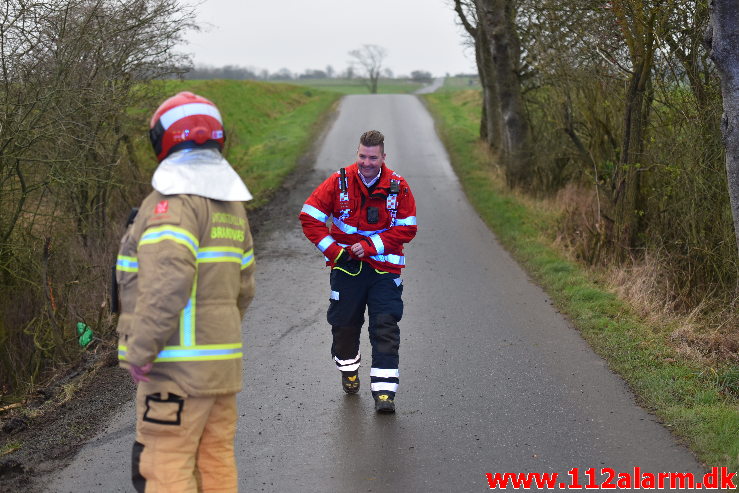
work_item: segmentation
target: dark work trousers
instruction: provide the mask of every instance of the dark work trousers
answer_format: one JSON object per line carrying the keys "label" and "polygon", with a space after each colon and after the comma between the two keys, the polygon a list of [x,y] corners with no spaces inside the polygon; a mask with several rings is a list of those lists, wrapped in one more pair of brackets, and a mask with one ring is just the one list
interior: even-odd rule
{"label": "dark work trousers", "polygon": [[358,369],[360,361],[360,353],[359,349],[361,329],[364,322],[365,307],[367,307],[369,319],[369,336],[372,349],[371,389],[374,396],[379,392],[394,395],[398,388],[399,376],[398,370],[400,335],[398,324],[403,315],[403,303],[402,299],[403,285],[399,274],[379,272],[365,262],[353,261],[333,268],[330,277],[330,283],[332,292],[327,317],[328,322],[332,327],[333,342],[331,352],[338,369],[342,371],[352,372]]}

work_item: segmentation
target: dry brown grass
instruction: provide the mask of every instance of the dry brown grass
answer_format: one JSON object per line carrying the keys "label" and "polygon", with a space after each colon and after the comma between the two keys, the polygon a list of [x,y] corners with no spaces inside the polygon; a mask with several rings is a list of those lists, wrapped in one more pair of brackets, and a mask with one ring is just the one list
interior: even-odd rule
{"label": "dry brown grass", "polygon": [[[647,250],[623,263],[614,262],[603,247],[603,226],[599,221],[599,208],[598,199],[594,190],[571,184],[563,188],[555,197],[535,201],[535,208],[555,213],[560,218],[557,231],[550,243],[568,258],[584,264],[595,277],[602,281],[604,286],[633,308],[642,319],[657,332],[663,333],[679,355],[688,360],[707,364],[722,363],[735,364],[739,361],[739,295],[733,301],[723,304],[708,293],[697,303],[687,305],[680,299],[677,285],[682,274],[671,269],[669,259],[661,257],[658,252]],[[533,200],[529,197],[524,200],[530,208]]]}

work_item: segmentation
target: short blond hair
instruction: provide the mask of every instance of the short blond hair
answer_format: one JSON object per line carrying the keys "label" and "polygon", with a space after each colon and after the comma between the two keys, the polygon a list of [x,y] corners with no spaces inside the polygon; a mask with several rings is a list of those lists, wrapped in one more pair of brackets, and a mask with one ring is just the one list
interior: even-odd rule
{"label": "short blond hair", "polygon": [[384,153],[384,135],[380,131],[374,130],[369,130],[362,134],[360,137],[359,143],[365,147],[369,147],[380,146],[382,153]]}

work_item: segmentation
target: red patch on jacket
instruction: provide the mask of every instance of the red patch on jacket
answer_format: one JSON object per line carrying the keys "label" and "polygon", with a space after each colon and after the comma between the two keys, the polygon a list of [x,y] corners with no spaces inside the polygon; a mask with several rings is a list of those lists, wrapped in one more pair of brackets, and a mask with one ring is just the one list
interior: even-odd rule
{"label": "red patch on jacket", "polygon": [[158,203],[155,207],[154,213],[157,214],[163,214],[167,212],[168,210],[168,200],[163,200]]}

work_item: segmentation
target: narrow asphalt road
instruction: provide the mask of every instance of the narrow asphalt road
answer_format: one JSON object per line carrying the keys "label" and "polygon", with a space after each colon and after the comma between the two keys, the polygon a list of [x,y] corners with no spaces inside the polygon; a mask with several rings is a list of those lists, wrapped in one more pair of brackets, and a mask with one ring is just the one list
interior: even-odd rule
{"label": "narrow asphalt road", "polygon": [[[485,472],[557,472],[564,476],[573,468],[604,467],[627,473],[636,465],[646,472],[701,472],[700,464],[651,415],[639,408],[623,382],[614,376],[497,242],[469,205],[452,170],[426,110],[414,95],[346,96],[312,170],[303,170],[293,190],[285,192],[257,239],[258,293],[245,321],[245,391],[239,395],[240,420],[236,441],[241,491],[318,492],[360,491],[413,492],[483,491],[488,489]],[[375,415],[369,388],[369,366],[359,368],[363,387],[357,396],[344,395],[329,355],[331,334],[324,318],[330,291],[321,253],[302,236],[297,216],[306,195],[329,173],[353,161],[359,134],[372,127],[385,132],[388,164],[409,181],[417,201],[419,234],[406,250],[405,313],[401,323],[400,384],[396,415]],[[82,449],[73,463],[46,483],[52,492],[129,491],[130,447],[133,440],[133,406],[127,406],[105,432]],[[361,348],[369,355],[366,329]]]}

